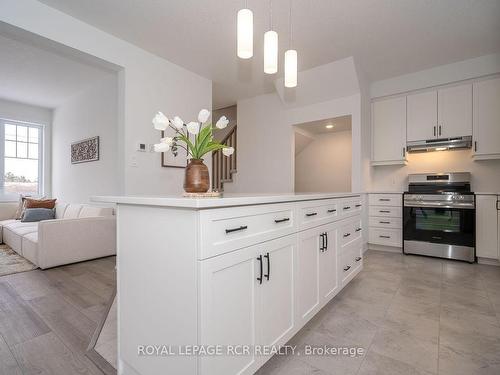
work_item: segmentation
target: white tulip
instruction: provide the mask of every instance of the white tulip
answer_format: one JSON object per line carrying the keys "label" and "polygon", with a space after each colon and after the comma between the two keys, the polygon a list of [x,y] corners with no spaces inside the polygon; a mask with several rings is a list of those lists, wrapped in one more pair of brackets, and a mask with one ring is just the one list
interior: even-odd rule
{"label": "white tulip", "polygon": [[154,151],[159,153],[162,152],[167,152],[170,148],[170,146],[168,144],[164,143],[160,143],[158,144],[154,144]]}
{"label": "white tulip", "polygon": [[222,149],[222,153],[226,156],[231,156],[234,152],[234,148],[232,147],[226,147]]}
{"label": "white tulip", "polygon": [[228,125],[229,121],[226,117],[227,116],[221,116],[219,120],[217,121],[216,126],[219,129],[224,129]]}
{"label": "white tulip", "polygon": [[187,124],[187,129],[189,133],[195,135],[199,133],[200,129],[200,124],[196,122],[191,122]]}
{"label": "white tulip", "polygon": [[165,138],[161,138],[161,143],[163,143],[169,146],[169,147],[171,146],[173,142],[173,138],[171,137],[163,137]]}
{"label": "white tulip", "polygon": [[159,111],[155,116],[152,121],[153,124],[155,129],[158,130],[166,130],[168,126],[168,119],[163,113]]}
{"label": "white tulip", "polygon": [[182,119],[180,118],[181,117],[175,116],[172,121],[175,128],[179,130],[183,128],[184,123]]}
{"label": "white tulip", "polygon": [[210,115],[210,113],[207,109],[203,109],[199,112],[198,117],[198,121],[201,123],[205,123],[208,119]]}

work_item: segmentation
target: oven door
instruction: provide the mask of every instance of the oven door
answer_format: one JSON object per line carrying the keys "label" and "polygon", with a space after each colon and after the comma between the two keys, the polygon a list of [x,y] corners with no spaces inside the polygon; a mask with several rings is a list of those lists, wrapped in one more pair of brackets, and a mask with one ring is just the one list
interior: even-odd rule
{"label": "oven door", "polygon": [[404,205],[403,214],[403,235],[404,241],[415,241],[475,248],[475,208],[465,208],[441,207],[427,207],[423,204],[417,207]]}

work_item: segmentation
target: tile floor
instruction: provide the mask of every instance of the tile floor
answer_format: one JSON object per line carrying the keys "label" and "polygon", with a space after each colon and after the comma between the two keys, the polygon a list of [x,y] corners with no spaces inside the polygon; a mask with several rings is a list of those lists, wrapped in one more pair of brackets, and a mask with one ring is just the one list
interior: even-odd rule
{"label": "tile floor", "polygon": [[275,357],[259,370],[258,375],[292,375],[405,374],[448,374],[453,375],[500,374],[500,267],[464,263],[430,258],[375,251],[366,252],[364,269],[348,286],[291,340],[290,345],[298,345],[298,350],[306,345],[319,346],[361,347],[366,350],[365,355],[353,358],[346,356],[305,356],[303,351],[301,356]]}

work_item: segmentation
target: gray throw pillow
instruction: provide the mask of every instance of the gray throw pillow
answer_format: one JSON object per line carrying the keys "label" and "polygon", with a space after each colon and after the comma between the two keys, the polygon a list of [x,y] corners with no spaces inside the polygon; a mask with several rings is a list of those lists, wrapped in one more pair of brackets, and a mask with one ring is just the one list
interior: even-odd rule
{"label": "gray throw pillow", "polygon": [[41,208],[28,208],[30,209],[25,209],[24,214],[21,220],[21,222],[39,222],[39,221],[55,219],[55,210],[53,209]]}

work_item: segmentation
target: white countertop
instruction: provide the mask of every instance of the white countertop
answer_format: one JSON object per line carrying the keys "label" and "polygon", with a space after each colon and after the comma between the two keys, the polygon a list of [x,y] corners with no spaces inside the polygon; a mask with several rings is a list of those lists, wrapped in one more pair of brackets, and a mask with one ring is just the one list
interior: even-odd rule
{"label": "white countertop", "polygon": [[473,192],[477,195],[500,195],[500,192]]}
{"label": "white countertop", "polygon": [[226,194],[219,198],[190,198],[178,196],[99,196],[90,197],[92,201],[97,202],[115,203],[119,204],[136,205],[159,206],[198,209],[237,206],[276,203],[291,202],[311,200],[357,196],[364,193],[348,192],[343,193],[311,193],[295,194],[291,193],[287,194],[253,194],[249,195],[237,194]]}

